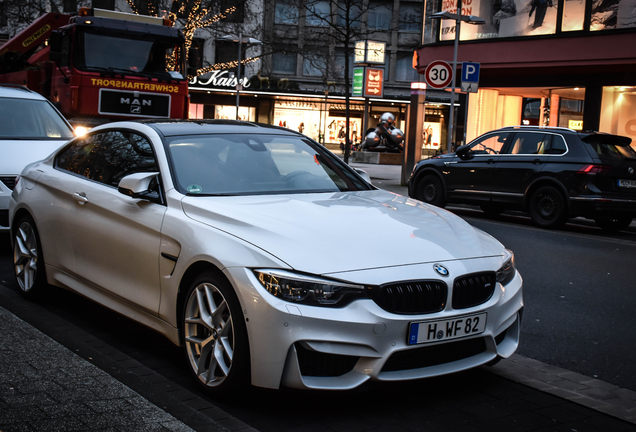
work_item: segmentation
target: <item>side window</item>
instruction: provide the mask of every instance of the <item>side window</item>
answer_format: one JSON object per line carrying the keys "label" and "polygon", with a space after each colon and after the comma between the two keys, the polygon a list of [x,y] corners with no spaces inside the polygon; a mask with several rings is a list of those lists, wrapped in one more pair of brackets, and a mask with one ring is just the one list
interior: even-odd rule
{"label": "side window", "polygon": [[551,144],[547,152],[549,154],[553,154],[557,155],[566,153],[567,151],[567,147],[565,142],[562,136],[558,135],[554,135],[551,141]]}
{"label": "side window", "polygon": [[110,131],[90,135],[84,138],[76,140],[58,156],[56,167],[87,177],[87,178],[110,186],[116,187],[121,179],[126,175],[138,172],[150,172],[159,170],[150,143],[144,137],[128,131]]}
{"label": "side window", "polygon": [[505,145],[510,134],[507,132],[503,132],[496,134],[491,134],[477,139],[470,144],[471,148],[471,152],[476,155],[483,154],[496,154],[500,153],[503,146]]}
{"label": "side window", "polygon": [[514,137],[514,141],[510,147],[508,153],[512,154],[527,155],[546,154],[546,149],[549,143],[549,135],[533,132],[517,132]]}

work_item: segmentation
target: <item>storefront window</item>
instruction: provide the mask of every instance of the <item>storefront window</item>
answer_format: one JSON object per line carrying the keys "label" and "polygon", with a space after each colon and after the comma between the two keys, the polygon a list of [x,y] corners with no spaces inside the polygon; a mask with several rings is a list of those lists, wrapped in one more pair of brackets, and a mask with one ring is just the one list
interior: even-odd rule
{"label": "storefront window", "polygon": [[619,135],[627,136],[632,138],[632,147],[636,147],[636,86],[613,86],[603,88],[600,124],[599,131]]}
{"label": "storefront window", "polygon": [[623,28],[636,27],[636,0],[592,0],[592,13],[590,30],[601,30]]}
{"label": "storefront window", "polygon": [[[460,39],[465,40],[488,38],[494,38],[551,34],[556,33],[557,11],[557,0],[474,0],[470,2],[464,2],[462,8],[462,15],[476,15],[486,20],[486,25],[469,25],[465,24],[461,26]],[[451,40],[455,38],[455,22],[451,20],[441,20],[440,40]],[[442,11],[455,13],[457,8],[457,0],[444,0]]]}
{"label": "storefront window", "polygon": [[[215,119],[223,119],[236,120],[236,106],[228,106],[217,105],[215,108]],[[252,107],[245,107],[241,106],[239,109],[239,120],[246,121],[256,121],[256,108]]]}
{"label": "storefront window", "polygon": [[576,31],[583,30],[585,16],[586,2],[585,0],[564,0],[563,19],[561,30],[564,31]]}
{"label": "storefront window", "polygon": [[575,100],[560,98],[559,117],[559,127],[565,127],[576,130],[582,130],[583,126],[583,116],[584,100]]}

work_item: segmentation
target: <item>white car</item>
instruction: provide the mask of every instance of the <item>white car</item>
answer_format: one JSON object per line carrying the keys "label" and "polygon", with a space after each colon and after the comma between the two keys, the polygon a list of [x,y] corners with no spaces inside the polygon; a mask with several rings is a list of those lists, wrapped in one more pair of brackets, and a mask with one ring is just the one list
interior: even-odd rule
{"label": "white car", "polygon": [[24,87],[10,84],[0,84],[0,233],[9,231],[8,207],[10,198],[16,178],[27,164],[43,159],[74,136],[73,128],[51,103],[42,96]]}
{"label": "white car", "polygon": [[26,167],[15,187],[10,210],[16,279],[26,295],[38,294],[50,284],[70,289],[152,328],[183,347],[192,373],[201,385],[216,393],[233,392],[247,384],[269,388],[351,389],[369,380],[389,381],[417,379],[460,371],[511,356],[518,346],[522,308],[522,280],[514,266],[513,255],[496,240],[445,210],[375,188],[353,169],[309,138],[284,128],[235,121],[142,121],[113,123],[96,127],[46,159]]}

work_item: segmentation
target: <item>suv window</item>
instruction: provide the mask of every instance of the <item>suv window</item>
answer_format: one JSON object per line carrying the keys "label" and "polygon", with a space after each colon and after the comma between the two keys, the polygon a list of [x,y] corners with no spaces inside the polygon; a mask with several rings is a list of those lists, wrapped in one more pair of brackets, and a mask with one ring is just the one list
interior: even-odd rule
{"label": "suv window", "polygon": [[591,135],[581,139],[588,144],[587,145],[591,146],[596,153],[603,159],[615,159],[619,160],[630,159],[636,159],[636,150],[630,146],[631,141],[622,137],[599,135]]}
{"label": "suv window", "polygon": [[127,175],[139,172],[151,172],[158,171],[157,165],[151,145],[145,137],[126,131],[110,131],[92,134],[74,141],[65,149],[59,153],[56,163],[56,167],[88,178],[95,181],[111,186],[116,187],[121,179]]}
{"label": "suv window", "polygon": [[546,154],[550,143],[550,135],[541,133],[525,132],[517,132],[514,137],[514,141],[509,148],[510,150],[506,153],[515,154],[521,154],[525,155],[534,154]]}
{"label": "suv window", "polygon": [[74,136],[72,130],[56,110],[45,100],[14,98],[0,98],[0,139],[48,140],[59,139],[70,139]]}
{"label": "suv window", "polygon": [[471,148],[471,153],[478,155],[481,154],[495,154],[500,153],[508,138],[510,133],[506,132],[502,132],[497,134],[491,134],[477,139],[470,144]]}

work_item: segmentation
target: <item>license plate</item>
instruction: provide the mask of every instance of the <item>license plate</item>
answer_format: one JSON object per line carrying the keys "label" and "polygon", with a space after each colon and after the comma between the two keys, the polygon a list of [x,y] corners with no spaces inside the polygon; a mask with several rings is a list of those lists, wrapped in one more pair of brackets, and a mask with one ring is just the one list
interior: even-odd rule
{"label": "license plate", "polygon": [[618,185],[619,187],[630,188],[636,188],[636,180],[626,179],[619,179],[618,181]]}
{"label": "license plate", "polygon": [[486,327],[487,313],[480,314],[453,318],[454,319],[417,322],[410,323],[408,345],[422,344],[450,340],[479,334],[484,332]]}

